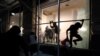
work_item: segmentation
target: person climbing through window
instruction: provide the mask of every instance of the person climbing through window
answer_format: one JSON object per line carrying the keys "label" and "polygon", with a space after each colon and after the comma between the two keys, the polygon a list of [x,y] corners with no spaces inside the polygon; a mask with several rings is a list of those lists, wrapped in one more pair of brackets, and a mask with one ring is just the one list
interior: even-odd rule
{"label": "person climbing through window", "polygon": [[[70,44],[70,47],[72,47],[72,40],[76,46],[77,45],[77,41],[82,41],[82,37],[78,34],[79,27],[80,29],[83,25],[84,19],[80,20],[83,22],[81,23],[77,22],[73,25],[70,26],[66,31],[66,35],[68,35],[68,31],[69,33],[70,31],[69,35],[70,34],[69,38],[70,36],[70,40],[68,40],[68,36],[66,39],[67,40],[62,41],[62,44],[65,45],[66,41],[69,41]],[[74,39],[73,41],[73,37],[76,37],[78,39]]]}

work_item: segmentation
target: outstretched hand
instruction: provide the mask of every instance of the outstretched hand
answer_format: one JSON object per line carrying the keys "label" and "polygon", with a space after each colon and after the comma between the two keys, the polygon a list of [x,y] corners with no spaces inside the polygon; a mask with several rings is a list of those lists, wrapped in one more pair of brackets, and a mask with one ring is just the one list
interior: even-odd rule
{"label": "outstretched hand", "polygon": [[80,20],[83,22],[84,22],[84,19]]}

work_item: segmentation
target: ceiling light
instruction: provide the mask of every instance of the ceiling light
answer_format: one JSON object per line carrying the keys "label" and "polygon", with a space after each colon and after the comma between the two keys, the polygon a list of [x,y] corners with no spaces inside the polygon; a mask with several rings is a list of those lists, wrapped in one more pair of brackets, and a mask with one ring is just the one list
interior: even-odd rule
{"label": "ceiling light", "polygon": [[15,13],[10,13],[13,15],[15,15]]}

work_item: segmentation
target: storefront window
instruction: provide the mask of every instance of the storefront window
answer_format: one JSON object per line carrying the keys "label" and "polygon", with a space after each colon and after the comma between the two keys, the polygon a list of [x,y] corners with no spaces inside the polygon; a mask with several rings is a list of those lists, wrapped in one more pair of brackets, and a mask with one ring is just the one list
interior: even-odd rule
{"label": "storefront window", "polygon": [[[77,22],[82,23],[82,18],[84,21],[83,26],[77,31],[78,33],[76,34],[79,34],[82,38],[82,40],[78,41],[77,40],[77,45],[76,45],[73,43],[72,42],[73,47],[80,48],[84,48],[88,49],[89,43],[89,12],[86,11],[89,11],[89,7],[88,7],[89,5],[87,4],[87,0],[82,1],[80,0],[75,1],[71,0],[73,1],[61,2],[60,5],[60,29],[57,30],[60,32],[60,36],[59,41],[60,39],[60,45],[62,45],[61,42],[62,41],[67,38],[66,37],[67,35],[70,40],[70,33],[66,34],[66,30],[72,25],[73,25]],[[40,35],[41,43],[52,44],[57,44],[56,39],[57,36],[56,35],[55,30],[50,26],[54,24],[50,23],[51,22],[55,22],[57,27],[58,27],[58,5],[56,4],[51,6],[48,7],[48,6],[44,8],[41,9],[42,13],[41,14],[40,26],[39,24],[40,28],[40,32],[39,30],[40,34],[38,35]],[[73,36],[73,40],[77,39],[77,36],[75,39],[75,36]]]}

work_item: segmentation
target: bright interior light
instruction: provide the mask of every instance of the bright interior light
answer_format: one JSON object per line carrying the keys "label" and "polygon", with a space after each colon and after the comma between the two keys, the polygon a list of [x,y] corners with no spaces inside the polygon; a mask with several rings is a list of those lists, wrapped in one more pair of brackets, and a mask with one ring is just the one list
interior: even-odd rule
{"label": "bright interior light", "polygon": [[15,13],[10,13],[13,15],[15,15]]}
{"label": "bright interior light", "polygon": [[21,33],[20,33],[22,36],[24,28],[22,27],[20,27]]}
{"label": "bright interior light", "polygon": [[12,22],[13,25],[15,22]]}
{"label": "bright interior light", "polygon": [[84,27],[83,27],[79,30],[82,31],[86,31],[88,30]]}
{"label": "bright interior light", "polygon": [[10,25],[10,27],[11,29],[13,25]]}

